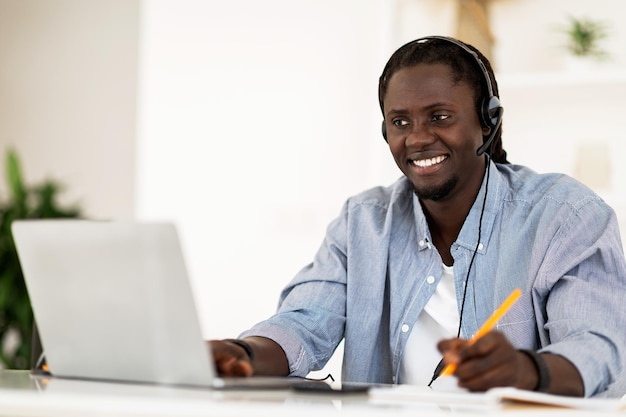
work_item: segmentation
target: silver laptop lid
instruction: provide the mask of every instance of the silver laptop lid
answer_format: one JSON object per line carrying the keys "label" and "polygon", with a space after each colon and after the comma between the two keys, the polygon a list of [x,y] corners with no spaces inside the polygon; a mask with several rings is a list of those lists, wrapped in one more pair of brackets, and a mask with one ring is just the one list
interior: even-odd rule
{"label": "silver laptop lid", "polygon": [[14,221],[12,231],[48,364],[53,375],[63,377],[186,385],[212,386],[214,371],[210,354],[204,342],[176,228],[171,223],[141,223],[126,221],[49,220]]}

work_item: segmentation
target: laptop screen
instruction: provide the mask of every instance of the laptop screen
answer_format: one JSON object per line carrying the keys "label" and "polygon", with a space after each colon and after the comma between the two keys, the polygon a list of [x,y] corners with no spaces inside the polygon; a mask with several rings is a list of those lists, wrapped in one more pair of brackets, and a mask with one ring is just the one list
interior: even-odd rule
{"label": "laptop screen", "polygon": [[12,231],[49,369],[53,375],[62,377],[172,384],[210,386],[215,374],[208,349],[203,339],[200,325],[177,231],[172,223],[142,223],[127,221],[51,220],[27,220],[13,222]]}

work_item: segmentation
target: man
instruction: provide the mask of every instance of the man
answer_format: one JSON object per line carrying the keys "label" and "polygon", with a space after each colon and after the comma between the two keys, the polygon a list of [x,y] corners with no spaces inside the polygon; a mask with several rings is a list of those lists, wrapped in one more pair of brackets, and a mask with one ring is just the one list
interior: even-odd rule
{"label": "man", "polygon": [[[406,44],[393,54],[380,77],[379,98],[384,119],[382,132],[403,177],[390,186],[371,189],[347,200],[338,218],[328,226],[327,235],[313,262],[304,268],[282,292],[278,313],[243,333],[237,341],[210,341],[219,373],[226,375],[303,375],[324,365],[340,341],[345,338],[343,380],[361,382],[429,384],[439,372],[438,362],[455,364],[459,386],[478,391],[501,385],[573,396],[622,396],[626,390],[626,336],[622,320],[626,315],[626,263],[614,211],[590,190],[566,175],[538,174],[525,167],[508,164],[501,140],[502,107],[498,98],[497,84],[488,60],[474,48],[451,38],[429,37]],[[514,288],[520,288],[523,294],[494,330],[470,345],[467,341]]]}

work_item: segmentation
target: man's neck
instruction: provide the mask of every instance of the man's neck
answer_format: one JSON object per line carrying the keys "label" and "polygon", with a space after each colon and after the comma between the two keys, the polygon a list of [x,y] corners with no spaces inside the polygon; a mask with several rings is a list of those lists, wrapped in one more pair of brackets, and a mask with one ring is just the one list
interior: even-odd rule
{"label": "man's neck", "polygon": [[450,250],[451,246],[455,242],[477,196],[478,190],[470,194],[465,193],[457,198],[444,201],[420,200],[421,205],[426,217],[433,242],[446,265],[453,265],[453,260]]}

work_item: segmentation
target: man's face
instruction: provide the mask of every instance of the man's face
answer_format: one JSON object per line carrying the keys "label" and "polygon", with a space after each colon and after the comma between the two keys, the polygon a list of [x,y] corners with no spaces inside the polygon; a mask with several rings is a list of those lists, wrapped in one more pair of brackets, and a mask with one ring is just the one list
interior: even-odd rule
{"label": "man's face", "polygon": [[412,183],[419,198],[423,200],[445,201],[460,195],[476,195],[481,183],[484,170],[484,157],[476,155],[476,149],[482,144],[483,136],[487,131],[480,124],[474,102],[473,90],[464,82],[454,84],[452,70],[444,64],[418,64],[418,65],[401,69],[391,77],[383,103],[388,142],[396,164]]}

